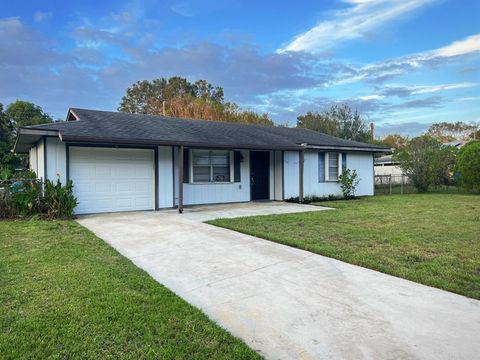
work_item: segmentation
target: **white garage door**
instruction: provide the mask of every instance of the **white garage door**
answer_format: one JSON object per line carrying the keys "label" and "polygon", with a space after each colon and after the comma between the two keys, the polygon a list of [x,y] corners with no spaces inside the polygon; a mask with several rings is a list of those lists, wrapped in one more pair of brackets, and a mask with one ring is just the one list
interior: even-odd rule
{"label": "white garage door", "polygon": [[121,211],[148,210],[154,209],[154,151],[141,149],[98,148],[78,147],[71,146],[69,150],[69,175],[73,182],[75,195],[79,203],[74,212],[78,214]]}

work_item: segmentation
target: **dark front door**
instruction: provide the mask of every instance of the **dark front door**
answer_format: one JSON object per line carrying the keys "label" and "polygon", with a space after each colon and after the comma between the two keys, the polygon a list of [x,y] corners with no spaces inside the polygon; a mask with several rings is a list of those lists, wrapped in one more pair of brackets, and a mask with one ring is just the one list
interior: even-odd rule
{"label": "dark front door", "polygon": [[269,152],[255,151],[250,151],[250,173],[251,195],[252,200],[269,200]]}

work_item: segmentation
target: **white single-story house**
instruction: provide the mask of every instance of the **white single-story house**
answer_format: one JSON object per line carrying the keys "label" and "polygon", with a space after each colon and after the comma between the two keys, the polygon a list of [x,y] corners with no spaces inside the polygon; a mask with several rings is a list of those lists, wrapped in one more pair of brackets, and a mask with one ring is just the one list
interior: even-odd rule
{"label": "white single-story house", "polygon": [[284,200],[297,196],[301,202],[307,195],[319,197],[342,194],[338,178],[344,168],[356,169],[360,179],[357,196],[374,195],[374,152],[390,152],[384,147],[341,139],[306,129],[182,119],[159,116],[90,110],[71,108],[65,121],[19,128],[14,151],[18,153],[29,153],[30,167],[39,178],[54,180],[58,178],[64,183],[71,178],[74,185],[74,195],[78,198],[77,214],[156,209],[177,207],[181,213],[184,205],[244,202],[259,200]]}

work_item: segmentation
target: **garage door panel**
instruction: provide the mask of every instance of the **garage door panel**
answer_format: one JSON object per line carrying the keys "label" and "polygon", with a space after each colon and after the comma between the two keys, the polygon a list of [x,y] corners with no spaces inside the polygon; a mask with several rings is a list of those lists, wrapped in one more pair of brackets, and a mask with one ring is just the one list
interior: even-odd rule
{"label": "garage door panel", "polygon": [[132,189],[133,185],[131,182],[126,182],[122,183],[118,183],[116,187],[116,191],[119,192],[130,192],[135,189]]}
{"label": "garage door panel", "polygon": [[149,182],[145,181],[140,181],[130,184],[136,189],[134,190],[140,192],[144,192],[148,191],[149,186],[150,186]]}
{"label": "garage door panel", "polygon": [[78,198],[79,204],[76,209],[76,214],[87,213],[120,211],[149,210],[154,208],[154,157],[153,150],[137,149],[121,149],[70,147],[70,176],[74,184],[74,195]]}
{"label": "garage door panel", "polygon": [[134,206],[135,205],[133,199],[130,197],[125,198],[121,197],[118,197],[116,200],[116,206],[121,209],[125,208],[129,208]]}
{"label": "garage door panel", "polygon": [[102,165],[95,165],[95,166],[91,174],[93,176],[100,178],[107,178],[105,177],[111,178],[113,174],[112,173],[112,169],[108,168],[112,165],[106,164],[105,167],[102,167]]}
{"label": "garage door panel", "polygon": [[144,207],[149,206],[150,202],[151,204],[151,199],[148,197],[139,197],[134,199],[135,203],[135,206],[140,207]]}

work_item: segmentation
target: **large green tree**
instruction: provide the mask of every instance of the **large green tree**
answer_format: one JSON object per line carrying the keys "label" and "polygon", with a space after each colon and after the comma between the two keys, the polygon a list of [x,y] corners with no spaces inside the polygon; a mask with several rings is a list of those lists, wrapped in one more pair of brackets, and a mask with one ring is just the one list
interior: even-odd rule
{"label": "large green tree", "polygon": [[297,127],[306,128],[334,136],[349,140],[353,140],[363,142],[368,142],[373,141],[366,122],[357,110],[352,110],[347,104],[336,104],[322,112],[308,112],[304,115],[297,116]]}
{"label": "large green tree", "polygon": [[126,89],[126,95],[122,97],[118,110],[125,112],[149,114],[153,114],[163,109],[163,104],[165,101],[166,110],[170,107],[173,100],[180,98],[201,99],[208,102],[215,103],[223,103],[223,88],[213,85],[204,80],[199,80],[193,83],[182,77],[175,76],[168,79],[164,78],[155,79],[151,81],[146,80],[138,81]]}
{"label": "large green tree", "polygon": [[453,123],[447,122],[441,122],[432,124],[428,129],[427,134],[437,139],[442,142],[447,142],[455,140],[463,140],[465,141],[474,140],[480,129],[479,125],[465,123],[465,122],[458,121]]}
{"label": "large green tree", "polygon": [[456,161],[455,170],[460,176],[460,181],[463,187],[464,187],[468,190],[474,190],[480,193],[480,140],[476,140],[478,141],[473,141],[463,146],[458,153]]}
{"label": "large green tree", "polygon": [[224,121],[273,125],[273,122],[267,114],[259,114],[253,111],[241,109],[236,103],[225,102],[223,88],[211,84],[205,80],[199,80],[193,83],[182,77],[175,76],[168,79],[164,78],[155,79],[151,81],[145,80],[136,82],[127,89],[118,108],[118,111],[157,115],[164,115],[183,118],[202,119],[216,121]]}
{"label": "large green tree", "polygon": [[4,104],[0,103],[0,173],[2,169],[6,172],[10,172],[4,169],[11,166],[11,162],[13,157],[13,155],[10,150],[11,150],[12,138],[12,130],[10,125],[7,119],[7,117],[4,111],[3,105]]}
{"label": "large green tree", "polygon": [[408,137],[405,137],[399,134],[390,134],[379,140],[374,141],[377,143],[377,144],[387,146],[394,149],[394,151],[401,150],[405,148],[408,145],[409,139]]}
{"label": "large green tree", "polygon": [[448,184],[449,182],[455,161],[456,148],[450,146],[446,146],[436,139],[428,135],[424,135],[412,139],[404,148],[394,153],[394,159],[399,161],[402,169],[412,182],[415,188],[420,192],[426,192],[431,186],[436,185]]}
{"label": "large green tree", "polygon": [[25,101],[18,100],[8,105],[5,113],[7,117],[7,121],[9,121],[10,125],[14,132],[20,127],[48,123],[50,123],[54,120],[46,113],[45,113],[41,107],[29,102]]}
{"label": "large green tree", "polygon": [[12,170],[20,161],[25,160],[23,156],[13,154],[11,151],[13,147],[17,130],[18,128],[23,126],[34,125],[52,122],[52,118],[42,110],[42,108],[32,103],[24,101],[18,100],[7,106],[6,110],[3,109],[3,104],[0,103],[0,168],[6,168]]}

